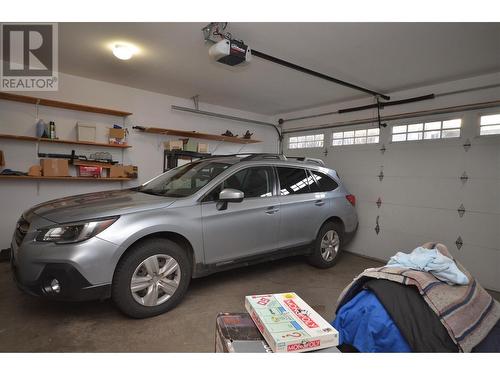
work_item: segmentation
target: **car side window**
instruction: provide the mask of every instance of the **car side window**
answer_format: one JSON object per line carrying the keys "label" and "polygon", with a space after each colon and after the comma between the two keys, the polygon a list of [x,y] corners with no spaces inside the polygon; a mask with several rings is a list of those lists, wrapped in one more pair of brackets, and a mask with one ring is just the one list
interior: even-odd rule
{"label": "car side window", "polygon": [[311,192],[310,185],[315,183],[314,179],[310,175],[306,174],[306,170],[301,168],[285,167],[276,167],[280,182],[280,195],[284,195],[303,194]]}
{"label": "car side window", "polygon": [[337,182],[335,181],[330,177],[320,172],[312,170],[309,170],[316,182],[316,184],[315,184],[310,186],[312,187],[315,185],[315,191],[313,192],[325,192],[335,190],[338,186]]}
{"label": "car side window", "polygon": [[273,170],[269,167],[250,167],[239,171],[230,176],[222,183],[213,189],[206,197],[203,201],[217,201],[220,191],[227,188],[241,190],[244,194],[244,198],[268,197],[273,195]]}

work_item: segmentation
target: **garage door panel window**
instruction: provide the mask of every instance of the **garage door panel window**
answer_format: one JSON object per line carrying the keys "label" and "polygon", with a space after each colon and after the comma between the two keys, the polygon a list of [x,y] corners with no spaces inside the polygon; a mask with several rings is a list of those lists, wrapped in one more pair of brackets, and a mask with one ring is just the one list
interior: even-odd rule
{"label": "garage door panel window", "polygon": [[481,116],[480,121],[480,135],[491,135],[500,134],[500,114],[495,114],[491,115],[487,115]]}
{"label": "garage door panel window", "polygon": [[332,146],[357,145],[371,144],[375,144],[379,143],[379,134],[380,130],[377,128],[371,128],[369,129],[360,129],[352,131],[336,132],[332,133]]}
{"label": "garage door panel window", "polygon": [[277,167],[278,176],[280,181],[280,195],[284,195],[303,194],[312,192],[310,186],[316,184],[314,178],[310,175],[306,174],[306,170],[301,168],[281,167]]}
{"label": "garage door panel window", "polygon": [[422,123],[417,123],[405,125],[396,125],[392,127],[392,141],[397,142],[438,139],[453,138],[459,138],[461,134],[461,127],[462,119],[450,119],[452,120],[434,121]]}
{"label": "garage door panel window", "polygon": [[324,134],[316,134],[314,135],[309,135],[293,137],[289,137],[289,149],[293,149],[314,148],[318,148],[323,147],[324,143]]}

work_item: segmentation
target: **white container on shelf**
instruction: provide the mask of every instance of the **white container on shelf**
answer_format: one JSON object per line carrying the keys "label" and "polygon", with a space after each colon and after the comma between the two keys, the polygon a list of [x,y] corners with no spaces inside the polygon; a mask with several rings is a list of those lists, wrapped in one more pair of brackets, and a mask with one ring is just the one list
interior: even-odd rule
{"label": "white container on shelf", "polygon": [[78,122],[77,125],[77,140],[83,142],[96,142],[96,126],[91,124],[87,124]]}

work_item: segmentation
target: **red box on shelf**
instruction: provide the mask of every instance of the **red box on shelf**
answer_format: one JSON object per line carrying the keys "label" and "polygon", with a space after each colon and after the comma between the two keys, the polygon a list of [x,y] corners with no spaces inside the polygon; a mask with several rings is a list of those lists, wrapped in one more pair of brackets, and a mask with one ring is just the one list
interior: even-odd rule
{"label": "red box on shelf", "polygon": [[101,178],[102,171],[102,167],[94,166],[78,166],[77,171],[78,169],[78,176],[81,177],[88,177]]}

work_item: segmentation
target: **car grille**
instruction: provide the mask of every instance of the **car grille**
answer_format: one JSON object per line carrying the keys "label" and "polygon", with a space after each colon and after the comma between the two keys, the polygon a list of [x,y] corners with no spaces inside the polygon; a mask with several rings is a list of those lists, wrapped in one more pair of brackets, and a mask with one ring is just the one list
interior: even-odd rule
{"label": "car grille", "polygon": [[17,221],[16,227],[14,235],[16,243],[19,246],[22,242],[29,228],[30,224],[23,216]]}

